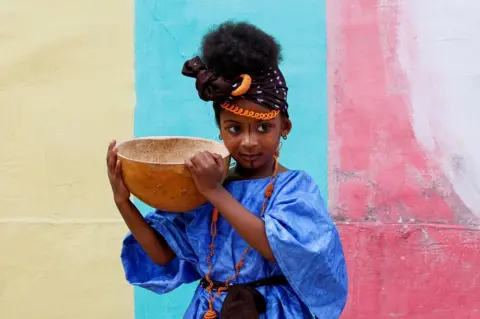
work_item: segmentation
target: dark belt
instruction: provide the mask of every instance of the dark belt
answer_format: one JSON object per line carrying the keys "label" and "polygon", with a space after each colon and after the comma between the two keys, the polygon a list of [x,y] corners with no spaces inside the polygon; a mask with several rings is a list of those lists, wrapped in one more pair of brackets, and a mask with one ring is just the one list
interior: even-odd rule
{"label": "dark belt", "polygon": [[[247,283],[230,284],[227,288],[228,291],[228,287],[239,286],[248,286],[254,288],[262,286],[283,285],[288,284],[288,282],[285,276],[283,275],[278,275],[280,276],[275,276]],[[225,287],[225,283],[223,282],[213,281],[213,290],[216,290],[221,287]],[[200,285],[205,289],[209,286],[209,282],[204,278],[203,277],[200,281]]]}

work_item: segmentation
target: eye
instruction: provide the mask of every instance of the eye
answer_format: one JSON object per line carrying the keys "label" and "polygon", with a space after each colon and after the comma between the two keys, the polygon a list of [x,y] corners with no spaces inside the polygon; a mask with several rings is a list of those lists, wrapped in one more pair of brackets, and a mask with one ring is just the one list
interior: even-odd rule
{"label": "eye", "polygon": [[241,129],[242,128],[238,125],[232,125],[226,128],[228,132],[233,133],[231,134],[236,134],[240,133]]}
{"label": "eye", "polygon": [[270,131],[271,127],[272,127],[272,125],[265,123],[258,125],[258,131],[262,133],[266,133],[266,132]]}

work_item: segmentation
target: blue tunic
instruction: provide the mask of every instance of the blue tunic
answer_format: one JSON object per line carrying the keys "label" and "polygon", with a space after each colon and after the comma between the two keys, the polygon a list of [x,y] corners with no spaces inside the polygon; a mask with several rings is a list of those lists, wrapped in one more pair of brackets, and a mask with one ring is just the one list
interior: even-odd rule
{"label": "blue tunic", "polygon": [[[347,291],[347,276],[344,255],[338,232],[328,213],[326,206],[315,183],[307,173],[294,170],[279,174],[275,186],[275,190],[269,202],[264,217],[267,237],[277,262],[269,262],[252,248],[249,252],[238,278],[232,283],[245,283],[281,274],[285,275],[290,285],[260,287],[256,289],[262,293],[267,301],[267,311],[260,318],[312,318],[311,312],[320,319],[335,319],[339,317],[346,303]],[[177,256],[174,260],[164,267],[155,265],[130,233],[124,240],[121,257],[128,282],[159,294],[167,293],[185,283],[191,283],[203,277],[208,271],[206,260],[209,251],[208,246],[211,240],[210,229],[212,210],[211,204],[207,203],[191,212],[183,213],[152,212],[145,217],[148,223],[164,237]],[[211,278],[216,281],[224,282],[226,278],[234,274],[234,268],[247,244],[220,214],[217,224],[216,252],[212,260],[214,267]],[[253,213],[259,216],[264,198],[264,191],[269,182],[269,177],[264,179],[236,181],[230,183],[225,187],[238,201]],[[208,308],[208,293],[199,285],[194,294],[193,299],[186,312],[184,318],[202,318]],[[215,300],[214,307],[219,315],[225,294]]]}

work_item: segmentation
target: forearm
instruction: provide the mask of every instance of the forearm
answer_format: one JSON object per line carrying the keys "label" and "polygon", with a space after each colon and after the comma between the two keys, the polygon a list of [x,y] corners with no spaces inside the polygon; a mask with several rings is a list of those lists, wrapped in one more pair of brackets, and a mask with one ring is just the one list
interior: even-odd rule
{"label": "forearm", "polygon": [[265,224],[263,220],[252,213],[241,204],[223,188],[219,188],[206,196],[212,204],[214,206],[218,209],[220,213],[240,235],[249,245],[255,249],[265,258],[270,261],[274,261],[275,259],[266,235]]}
{"label": "forearm", "polygon": [[175,258],[175,254],[163,237],[148,224],[139,211],[129,199],[128,201],[117,203],[117,207],[121,215],[132,234],[144,250],[152,260],[154,263],[161,265],[166,265]]}

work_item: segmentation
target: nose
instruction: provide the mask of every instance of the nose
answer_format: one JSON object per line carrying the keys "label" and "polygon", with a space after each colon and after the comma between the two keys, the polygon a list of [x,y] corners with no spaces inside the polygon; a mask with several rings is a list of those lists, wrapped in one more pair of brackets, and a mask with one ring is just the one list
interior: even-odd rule
{"label": "nose", "polygon": [[246,149],[253,149],[258,146],[258,138],[255,133],[251,132],[247,132],[243,135],[242,139],[241,146]]}

